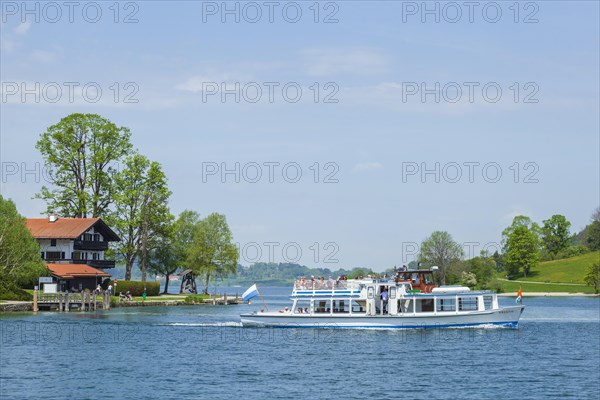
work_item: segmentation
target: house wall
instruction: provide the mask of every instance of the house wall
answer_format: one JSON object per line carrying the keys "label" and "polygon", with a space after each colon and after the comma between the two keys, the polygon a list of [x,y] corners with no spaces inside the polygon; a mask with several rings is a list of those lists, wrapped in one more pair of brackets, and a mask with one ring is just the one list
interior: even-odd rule
{"label": "house wall", "polygon": [[[75,251],[81,253],[87,253],[87,258],[79,258],[82,260],[104,260],[104,251],[82,250],[74,250],[74,240],[70,239],[56,239],[56,245],[51,247],[51,239],[37,239],[43,253],[43,259],[49,261],[46,252],[65,252],[64,259],[68,260],[73,259],[73,252]],[[97,234],[100,236],[98,241],[104,241],[104,237],[92,227],[82,235],[79,239],[83,239],[85,234]],[[96,258],[94,258],[94,254],[96,254]]]}

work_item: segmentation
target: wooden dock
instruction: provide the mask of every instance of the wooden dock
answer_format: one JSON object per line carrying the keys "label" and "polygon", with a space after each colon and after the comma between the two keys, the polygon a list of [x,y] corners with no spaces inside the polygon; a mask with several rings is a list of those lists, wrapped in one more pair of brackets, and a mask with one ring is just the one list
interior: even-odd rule
{"label": "wooden dock", "polygon": [[94,311],[100,309],[110,310],[110,297],[108,292],[97,294],[93,292],[81,292],[75,293],[69,292],[47,293],[39,293],[35,292],[33,304],[34,310],[36,312],[39,308],[56,309],[61,312],[68,312],[75,309],[81,311]]}

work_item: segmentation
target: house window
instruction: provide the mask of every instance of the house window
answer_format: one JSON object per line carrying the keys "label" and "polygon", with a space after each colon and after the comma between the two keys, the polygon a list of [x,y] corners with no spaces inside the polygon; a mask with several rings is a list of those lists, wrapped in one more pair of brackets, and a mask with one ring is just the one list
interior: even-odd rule
{"label": "house window", "polygon": [[55,239],[51,239],[50,242],[50,246],[52,247],[56,247],[57,243],[57,240]]}
{"label": "house window", "polygon": [[46,259],[49,260],[60,260],[62,255],[64,255],[64,253],[58,252],[46,252]]}
{"label": "house window", "polygon": [[41,258],[44,259],[44,252],[41,252]]}

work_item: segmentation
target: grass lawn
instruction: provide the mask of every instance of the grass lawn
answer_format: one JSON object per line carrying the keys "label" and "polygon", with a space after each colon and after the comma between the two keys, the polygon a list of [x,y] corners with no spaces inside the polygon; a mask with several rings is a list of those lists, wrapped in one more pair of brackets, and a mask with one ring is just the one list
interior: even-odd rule
{"label": "grass lawn", "polygon": [[[521,286],[524,292],[572,292],[594,293],[593,287],[588,286],[584,286],[584,279],[588,267],[592,264],[600,261],[600,251],[594,252],[571,258],[544,262],[540,263],[530,274],[527,278],[519,277],[515,280],[526,282],[500,281],[505,292],[516,292]],[[503,274],[499,274],[498,278],[504,278]]]}
{"label": "grass lawn", "polygon": [[587,268],[594,263],[600,262],[600,251],[594,252],[571,258],[544,262],[540,263],[530,274],[527,278],[521,277],[517,280],[559,283],[576,283],[583,284]]}

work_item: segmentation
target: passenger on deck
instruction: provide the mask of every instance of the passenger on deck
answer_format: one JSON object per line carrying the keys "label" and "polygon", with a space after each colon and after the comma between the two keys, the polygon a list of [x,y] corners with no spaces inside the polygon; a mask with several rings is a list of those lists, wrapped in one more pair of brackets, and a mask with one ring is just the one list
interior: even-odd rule
{"label": "passenger on deck", "polygon": [[298,313],[303,313],[302,307],[298,307],[297,312]]}
{"label": "passenger on deck", "polygon": [[304,313],[309,313],[309,311],[307,307],[304,308]]}
{"label": "passenger on deck", "polygon": [[387,288],[384,288],[382,292],[381,293],[381,297],[383,310],[383,314],[387,314],[388,304],[389,297]]}

